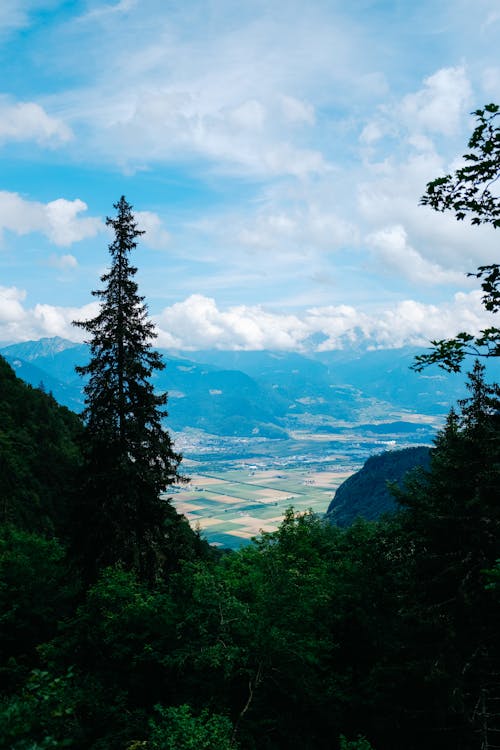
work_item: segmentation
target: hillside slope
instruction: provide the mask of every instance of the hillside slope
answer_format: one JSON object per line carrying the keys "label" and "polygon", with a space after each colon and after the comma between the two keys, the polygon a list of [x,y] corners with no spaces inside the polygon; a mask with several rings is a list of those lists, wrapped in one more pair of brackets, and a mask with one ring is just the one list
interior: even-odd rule
{"label": "hillside slope", "polygon": [[326,516],[334,523],[340,526],[348,526],[358,517],[362,517],[368,520],[375,520],[383,513],[394,510],[396,506],[394,499],[387,486],[388,482],[394,482],[401,485],[407,472],[418,467],[428,468],[430,460],[429,447],[419,446],[399,450],[389,451],[370,457],[365,463],[361,470],[355,473],[339,486],[328,508]]}
{"label": "hillside slope", "polygon": [[0,523],[13,523],[24,530],[53,533],[62,527],[79,460],[77,440],[82,425],[79,417],[64,407],[59,406],[53,397],[19,379],[4,358],[0,356]]}

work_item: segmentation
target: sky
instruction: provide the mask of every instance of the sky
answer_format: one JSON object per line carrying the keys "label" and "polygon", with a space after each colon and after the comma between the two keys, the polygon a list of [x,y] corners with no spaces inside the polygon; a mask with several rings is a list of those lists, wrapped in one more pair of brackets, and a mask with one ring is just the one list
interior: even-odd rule
{"label": "sky", "polygon": [[92,294],[107,266],[110,234],[104,223],[122,194],[132,205],[143,235],[132,259],[139,270],[136,278],[158,332],[158,346],[183,350],[218,349],[328,350],[351,347],[394,348],[481,329],[492,322],[481,306],[481,294],[467,272],[498,259],[498,238],[491,227],[473,228],[418,204],[428,182],[458,167],[475,123],[471,112],[489,102],[500,102],[500,4],[494,0],[227,0],[1,0],[0,15],[0,342],[8,343],[55,335],[78,341],[83,333],[70,322],[92,317],[98,310]]}

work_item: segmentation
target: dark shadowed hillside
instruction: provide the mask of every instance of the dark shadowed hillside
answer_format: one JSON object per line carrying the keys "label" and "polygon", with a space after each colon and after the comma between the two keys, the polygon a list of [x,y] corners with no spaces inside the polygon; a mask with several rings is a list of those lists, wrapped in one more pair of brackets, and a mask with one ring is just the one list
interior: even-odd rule
{"label": "dark shadowed hillside", "polygon": [[383,513],[394,510],[395,506],[394,498],[388,488],[388,483],[396,482],[400,486],[408,471],[420,466],[427,468],[429,464],[430,455],[428,447],[420,446],[399,450],[389,451],[369,458],[361,470],[355,473],[339,486],[327,510],[327,516],[335,523],[340,526],[347,526],[354,521],[356,517],[362,517],[368,520],[375,520]]}
{"label": "dark shadowed hillside", "polygon": [[79,461],[79,451],[75,442],[81,428],[80,419],[66,408],[59,406],[53,397],[36,388],[27,385],[17,377],[7,362],[0,356],[0,522],[11,523],[26,530],[51,533],[63,523],[65,511],[68,506],[68,495],[72,490],[75,471]]}

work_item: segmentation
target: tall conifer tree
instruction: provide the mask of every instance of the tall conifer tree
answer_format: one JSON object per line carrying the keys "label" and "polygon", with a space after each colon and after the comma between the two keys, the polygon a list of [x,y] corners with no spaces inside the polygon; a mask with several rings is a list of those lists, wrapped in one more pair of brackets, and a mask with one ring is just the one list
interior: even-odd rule
{"label": "tall conifer tree", "polygon": [[170,485],[179,480],[178,467],[182,456],[174,451],[170,435],[161,427],[168,395],[155,393],[151,380],[152,374],[165,366],[158,352],[153,350],[151,342],[155,337],[153,324],[147,319],[147,309],[134,277],[138,269],[130,264],[129,256],[142,232],[137,227],[131,205],[122,197],[114,207],[117,211],[116,218],[107,218],[106,222],[114,231],[114,240],[109,246],[112,267],[101,278],[104,287],[92,293],[101,300],[100,312],[92,319],[74,323],[89,335],[90,362],[76,371],[89,378],[85,386],[85,473],[79,523],[86,529],[80,535],[79,545],[86,567],[93,573],[103,566],[117,562],[137,571],[141,578],[150,579],[156,575],[165,556],[167,526],[176,516],[175,509],[159,495]]}
{"label": "tall conifer tree", "polygon": [[[415,628],[412,639],[423,658],[414,660],[415,675],[412,681],[415,713],[422,727],[440,727],[440,733],[421,741],[419,747],[489,748],[483,738],[490,731],[500,738],[500,650],[498,646],[498,634],[500,623],[500,603],[486,588],[487,578],[484,570],[492,568],[500,557],[500,409],[499,386],[485,382],[485,367],[476,361],[467,383],[468,397],[459,402],[460,412],[451,411],[444,430],[436,437],[429,471],[408,481],[406,490],[397,491],[397,498],[405,510],[398,520],[403,531],[402,546],[406,548],[408,575],[412,589],[406,616]],[[478,733],[484,743],[476,745],[473,739]]]}

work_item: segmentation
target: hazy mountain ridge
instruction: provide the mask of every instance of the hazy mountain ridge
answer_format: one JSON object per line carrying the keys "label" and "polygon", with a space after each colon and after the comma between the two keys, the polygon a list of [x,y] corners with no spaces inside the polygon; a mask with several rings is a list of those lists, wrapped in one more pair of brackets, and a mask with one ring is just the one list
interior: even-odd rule
{"label": "hazy mountain ridge", "polygon": [[[393,432],[421,429],[423,443],[428,441],[429,429],[424,426],[415,429],[411,424],[411,414],[443,415],[464,393],[464,376],[449,375],[437,369],[420,375],[408,369],[417,349],[396,350],[324,352],[308,356],[296,353],[257,351],[202,351],[185,353],[162,351],[167,367],[154,377],[155,387],[169,392],[168,428],[176,430],[192,427],[217,435],[287,437],[291,430],[329,431],[347,426],[352,429],[386,433],[388,428],[378,426],[379,422],[393,423]],[[85,364],[89,358],[87,346],[55,338],[10,345],[0,349],[0,353],[12,364],[18,375],[33,386],[43,385],[61,403],[78,412],[83,408],[82,379],[75,374],[75,365]]]}

